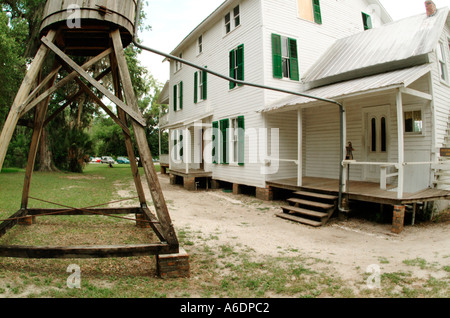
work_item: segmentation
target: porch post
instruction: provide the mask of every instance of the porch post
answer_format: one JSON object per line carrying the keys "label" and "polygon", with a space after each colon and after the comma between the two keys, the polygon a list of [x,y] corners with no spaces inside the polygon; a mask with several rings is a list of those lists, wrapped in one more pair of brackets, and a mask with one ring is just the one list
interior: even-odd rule
{"label": "porch post", "polygon": [[183,139],[184,143],[183,147],[184,149],[183,154],[183,158],[185,161],[185,173],[187,174],[189,173],[190,153],[190,141],[189,126],[186,126],[185,131],[185,135]]}
{"label": "porch post", "polygon": [[303,125],[302,108],[299,108],[298,111],[298,163],[297,182],[297,186],[300,187],[303,185],[302,175],[303,165],[302,166],[303,160],[302,146],[303,144]]}
{"label": "porch post", "polygon": [[397,117],[398,139],[398,189],[397,198],[400,199],[403,197],[404,181],[404,128],[403,115],[402,94],[399,88],[396,94]]}

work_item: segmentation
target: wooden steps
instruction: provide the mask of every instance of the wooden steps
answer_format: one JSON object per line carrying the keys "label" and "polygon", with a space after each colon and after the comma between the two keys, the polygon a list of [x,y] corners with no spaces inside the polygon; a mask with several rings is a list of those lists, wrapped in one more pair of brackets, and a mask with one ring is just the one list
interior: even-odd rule
{"label": "wooden steps", "polygon": [[289,205],[281,207],[283,212],[275,215],[281,218],[308,225],[315,227],[319,227],[326,224],[336,209],[338,197],[328,194],[305,191],[298,191],[293,193],[293,197],[288,199],[287,201]]}

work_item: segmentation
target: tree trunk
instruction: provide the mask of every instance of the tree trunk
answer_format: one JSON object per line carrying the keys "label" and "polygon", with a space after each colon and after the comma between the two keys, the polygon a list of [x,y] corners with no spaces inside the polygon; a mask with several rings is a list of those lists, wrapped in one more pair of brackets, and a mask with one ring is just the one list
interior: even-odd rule
{"label": "tree trunk", "polygon": [[47,130],[44,128],[41,135],[39,146],[38,166],[38,171],[45,172],[50,172],[59,171],[54,164],[52,158],[52,154],[51,150],[49,146],[49,142]]}

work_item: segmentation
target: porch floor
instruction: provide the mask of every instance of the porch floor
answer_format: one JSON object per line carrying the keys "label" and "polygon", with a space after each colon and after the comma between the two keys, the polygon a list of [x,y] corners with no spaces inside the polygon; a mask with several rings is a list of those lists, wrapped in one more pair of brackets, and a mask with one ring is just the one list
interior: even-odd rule
{"label": "porch floor", "polygon": [[[388,190],[381,190],[379,183],[358,181],[349,181],[349,190],[347,194],[349,200],[361,201],[394,205],[402,205],[417,202],[422,202],[442,200],[450,200],[450,191],[429,188],[413,193],[404,193],[402,199],[397,199],[397,192],[395,188],[388,185]],[[301,190],[307,190],[318,191],[337,195],[339,192],[339,180],[335,179],[308,177],[304,177],[302,187],[297,187],[297,178],[293,178],[276,180],[266,182],[267,185],[272,187],[296,191]]]}

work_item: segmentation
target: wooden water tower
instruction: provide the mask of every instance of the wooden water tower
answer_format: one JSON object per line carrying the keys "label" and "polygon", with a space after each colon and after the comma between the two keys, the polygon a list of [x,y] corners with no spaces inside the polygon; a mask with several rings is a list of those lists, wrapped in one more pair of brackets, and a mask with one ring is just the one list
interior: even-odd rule
{"label": "wooden water tower", "polygon": [[[138,224],[147,224],[153,229],[160,242],[134,246],[48,247],[0,246],[0,257],[47,258],[76,258],[123,257],[145,255],[175,254],[179,252],[179,245],[154,166],[144,129],[146,122],[139,111],[123,49],[133,41],[136,12],[136,0],[48,0],[45,7],[41,28],[42,43],[26,75],[14,101],[0,137],[0,171],[3,164],[8,146],[19,118],[34,109],[34,124],[20,210],[0,225],[0,237],[16,224],[34,220],[38,215],[61,215],[99,214],[106,215],[135,213]],[[41,133],[45,126],[57,114],[47,114],[48,106],[52,94],[70,81],[75,81],[79,87],[79,92],[67,98],[67,102],[55,113],[60,112],[69,105],[81,94],[85,93],[110,115],[123,131],[132,171],[140,203],[140,207],[118,209],[70,208],[57,210],[28,208],[29,192],[34,163]],[[135,138],[156,212],[155,216],[148,207],[133,151],[128,121],[131,121]],[[111,66],[94,79],[89,71],[92,66],[105,58]],[[55,57],[53,69],[49,74],[41,74],[42,67],[49,52],[53,52]],[[114,93],[101,84],[101,79],[109,73],[113,75]],[[101,101],[105,97],[117,106],[117,114],[109,110]],[[72,60],[71,55],[90,57],[83,65],[79,65]],[[57,75],[62,68],[69,74],[63,78]],[[97,94],[90,89],[96,88]]]}

